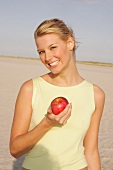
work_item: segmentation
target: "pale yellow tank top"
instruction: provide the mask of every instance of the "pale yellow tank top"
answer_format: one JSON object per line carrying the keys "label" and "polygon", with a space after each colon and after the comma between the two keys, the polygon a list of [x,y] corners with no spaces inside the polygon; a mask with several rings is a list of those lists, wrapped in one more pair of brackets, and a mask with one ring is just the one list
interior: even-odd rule
{"label": "pale yellow tank top", "polygon": [[85,157],[84,152],[83,140],[87,131],[89,127],[92,114],[95,108],[94,97],[93,85],[85,80],[80,84],[74,86],[68,87],[61,87],[50,84],[40,77],[33,79],[33,86],[32,107],[33,109],[31,123],[29,129],[29,131],[35,127],[43,118],[47,112],[48,107],[49,107],[52,100],[56,97],[60,96],[67,97],[68,101],[72,103],[72,112],[71,116],[68,121],[64,126],[55,126],[45,134],[42,138],[26,155],[23,165],[24,168],[32,170],[78,170],[83,168],[87,166],[87,162]]}

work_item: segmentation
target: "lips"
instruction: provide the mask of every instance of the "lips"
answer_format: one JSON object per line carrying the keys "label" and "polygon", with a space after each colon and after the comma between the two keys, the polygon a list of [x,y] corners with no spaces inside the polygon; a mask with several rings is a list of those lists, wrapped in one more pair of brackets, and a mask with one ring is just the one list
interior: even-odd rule
{"label": "lips", "polygon": [[59,61],[58,60],[51,63],[49,63],[50,66],[54,66],[58,65]]}

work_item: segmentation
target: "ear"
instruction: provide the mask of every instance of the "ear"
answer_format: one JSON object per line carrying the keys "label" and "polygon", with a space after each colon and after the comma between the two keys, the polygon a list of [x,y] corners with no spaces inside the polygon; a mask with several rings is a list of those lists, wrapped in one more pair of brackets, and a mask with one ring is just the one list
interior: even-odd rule
{"label": "ear", "polygon": [[67,41],[68,47],[70,51],[72,51],[74,47],[74,41],[72,37],[69,37]]}

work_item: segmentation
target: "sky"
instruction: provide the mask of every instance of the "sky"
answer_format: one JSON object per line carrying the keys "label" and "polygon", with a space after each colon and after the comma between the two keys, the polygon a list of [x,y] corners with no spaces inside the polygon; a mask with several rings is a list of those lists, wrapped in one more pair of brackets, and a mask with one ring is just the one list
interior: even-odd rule
{"label": "sky", "polygon": [[0,55],[9,56],[17,56],[35,58],[39,57],[37,53],[36,46],[34,40],[34,32],[38,25],[43,21],[47,19],[56,18],[62,19],[67,25],[73,29],[76,39],[76,40],[80,42],[79,47],[76,52],[76,57],[78,61],[93,61],[102,62],[113,63],[113,4],[113,0],[0,0]]}

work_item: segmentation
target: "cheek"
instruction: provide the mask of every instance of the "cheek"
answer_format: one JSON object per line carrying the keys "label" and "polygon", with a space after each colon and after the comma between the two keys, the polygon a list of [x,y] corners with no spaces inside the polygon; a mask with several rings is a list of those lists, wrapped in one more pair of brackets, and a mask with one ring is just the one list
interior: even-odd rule
{"label": "cheek", "polygon": [[43,64],[45,63],[45,61],[44,56],[40,56],[40,59]]}
{"label": "cheek", "polygon": [[65,49],[61,49],[60,55],[63,60],[66,60],[69,56],[69,50],[68,52],[67,48],[63,48]]}
{"label": "cheek", "polygon": [[59,48],[59,49],[56,53],[56,57],[59,56],[57,57],[64,58],[66,56],[67,52],[68,51],[64,48]]}

